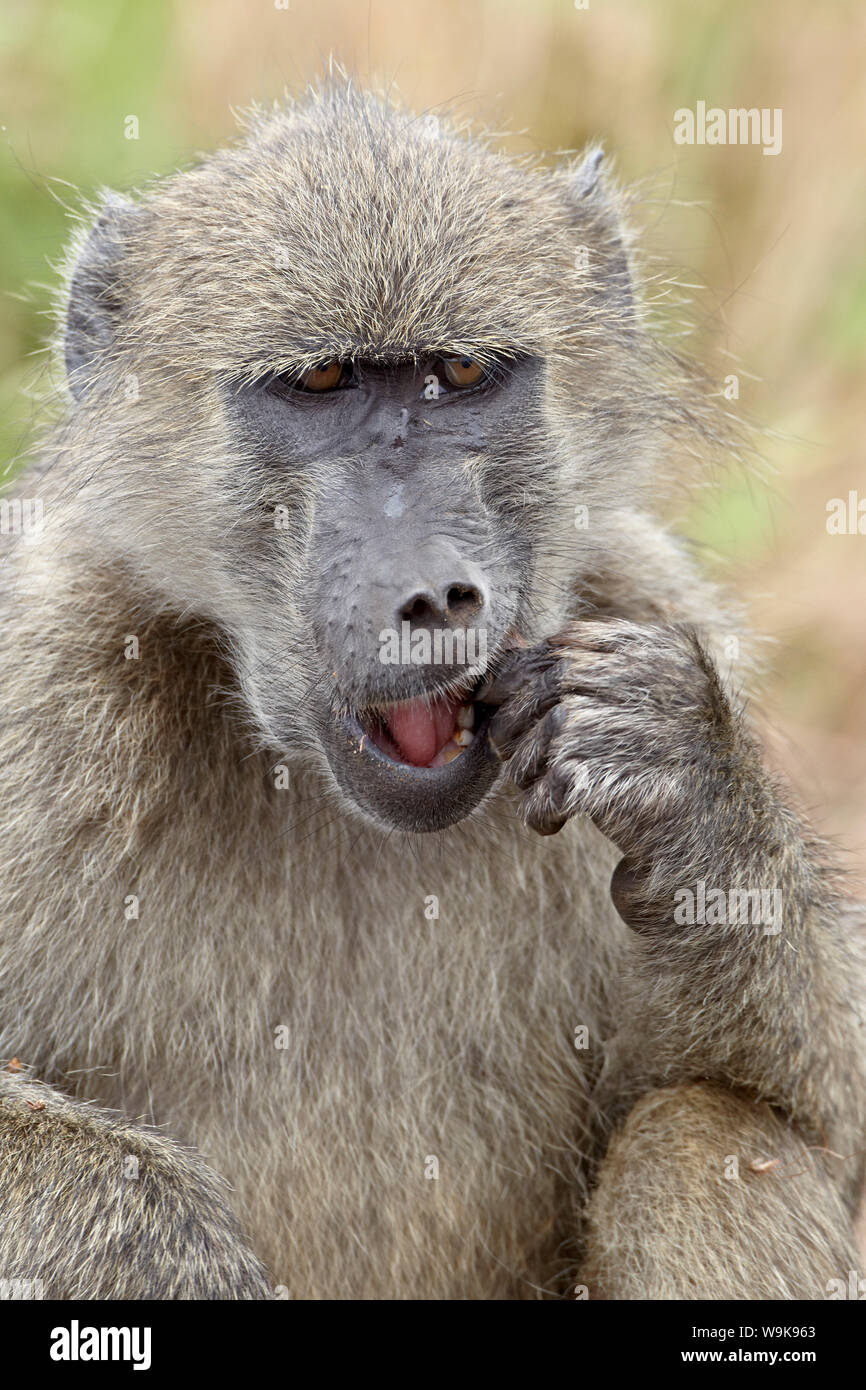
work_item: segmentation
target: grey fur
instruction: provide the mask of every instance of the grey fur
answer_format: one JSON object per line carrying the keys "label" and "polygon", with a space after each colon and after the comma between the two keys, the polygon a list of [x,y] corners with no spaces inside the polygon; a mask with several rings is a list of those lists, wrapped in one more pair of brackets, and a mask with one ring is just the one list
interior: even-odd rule
{"label": "grey fur", "polygon": [[[700,380],[652,338],[641,305],[625,200],[590,155],[575,173],[516,163],[441,123],[437,130],[377,98],[338,83],[287,109],[254,113],[243,141],[127,202],[111,201],[71,254],[65,348],[74,396],[24,487],[45,497],[47,527],[40,545],[13,544],[4,562],[0,728],[2,807],[1,1056],[21,1058],[0,1092],[0,1277],[44,1277],[53,1297],[264,1297],[278,1285],[299,1297],[534,1297],[588,1283],[602,1297],[820,1297],[856,1263],[850,1227],[863,1147],[862,968],[854,922],[820,848],[764,772],[737,700],[712,663],[739,622],[652,513],[675,446],[703,453],[730,439]],[[482,358],[520,354],[542,365],[496,455],[459,459],[481,507],[533,536],[534,569],[514,622],[530,652],[493,728],[522,791],[506,778],[457,826],[421,837],[385,833],[337,789],[308,709],[315,690],[337,700],[300,602],[328,471],[342,451],[291,478],[263,470],[232,403],[253,380],[335,356],[376,358],[448,348]],[[672,925],[673,891],[700,878],[779,884],[786,909],[780,933]],[[294,524],[277,548],[267,514],[285,500]],[[535,683],[553,681],[558,723]],[[590,507],[590,528],[574,529],[574,503]],[[288,766],[288,790],[275,786],[274,764]]]}

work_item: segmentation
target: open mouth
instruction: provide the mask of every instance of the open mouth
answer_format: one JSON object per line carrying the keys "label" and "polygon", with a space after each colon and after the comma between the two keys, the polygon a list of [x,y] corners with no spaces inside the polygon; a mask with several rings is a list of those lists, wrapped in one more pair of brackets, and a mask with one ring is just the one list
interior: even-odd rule
{"label": "open mouth", "polygon": [[413,831],[440,830],[462,819],[478,804],[496,779],[501,767],[485,735],[494,708],[472,698],[481,685],[479,680],[469,692],[424,696],[336,717],[333,727],[332,768],[345,792],[380,824]]}
{"label": "open mouth", "polygon": [[373,744],[393,761],[419,768],[436,768],[446,766],[460,756],[475,740],[476,707],[471,698],[445,695],[429,699],[416,699],[399,702],[361,717],[359,722]]}

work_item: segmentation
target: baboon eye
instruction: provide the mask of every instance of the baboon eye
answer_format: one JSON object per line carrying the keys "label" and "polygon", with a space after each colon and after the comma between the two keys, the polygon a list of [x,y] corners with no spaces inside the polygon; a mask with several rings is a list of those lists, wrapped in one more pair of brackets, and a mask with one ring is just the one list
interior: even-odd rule
{"label": "baboon eye", "polygon": [[468,387],[478,384],[484,376],[484,369],[479,362],[468,356],[443,358],[443,364],[446,376],[451,385],[458,387]]}
{"label": "baboon eye", "polygon": [[310,369],[302,374],[299,378],[297,384],[300,389],[315,392],[329,391],[340,385],[344,374],[344,364],[338,360],[333,360]]}

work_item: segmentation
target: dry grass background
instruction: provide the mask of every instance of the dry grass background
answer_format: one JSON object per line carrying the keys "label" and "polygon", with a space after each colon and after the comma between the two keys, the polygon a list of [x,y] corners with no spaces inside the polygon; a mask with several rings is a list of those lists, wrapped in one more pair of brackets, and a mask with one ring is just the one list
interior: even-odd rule
{"label": "dry grass background", "polygon": [[[857,488],[866,499],[862,406],[866,332],[866,84],[866,9],[855,0],[591,0],[584,11],[563,0],[292,0],[284,10],[269,0],[88,0],[5,0],[0,17],[2,88],[0,198],[0,465],[17,455],[37,412],[30,386],[39,372],[50,261],[67,234],[63,203],[102,184],[127,188],[215,146],[234,131],[231,109],[304,87],[334,54],[361,78],[392,84],[416,108],[449,108],[504,132],[507,147],[523,152],[578,148],[588,138],[602,137],[625,179],[641,181],[651,242],[680,279],[696,286],[691,347],[722,373],[734,369],[723,354],[734,354],[741,377],[740,408],[766,430],[760,477],[734,470],[684,506],[684,521],[748,601],[753,625],[772,640],[764,697],[776,757],[791,775],[824,831],[839,840],[855,877],[866,867],[866,536],[828,536],[826,502]],[[678,147],[673,141],[673,112],[702,99],[709,105],[782,108],[784,149],[773,159],[754,147]],[[124,119],[134,113],[141,123],[138,141],[124,139]]]}

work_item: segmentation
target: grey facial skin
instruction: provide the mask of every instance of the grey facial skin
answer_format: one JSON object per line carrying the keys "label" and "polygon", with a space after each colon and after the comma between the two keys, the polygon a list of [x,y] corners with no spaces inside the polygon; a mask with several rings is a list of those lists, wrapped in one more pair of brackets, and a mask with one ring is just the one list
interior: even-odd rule
{"label": "grey facial skin", "polygon": [[[310,502],[296,588],[303,622],[313,636],[320,677],[311,687],[305,713],[341,788],[381,824],[411,830],[437,830],[464,817],[493,784],[500,766],[483,739],[445,768],[420,768],[389,758],[364,734],[372,718],[393,702],[460,694],[470,701],[479,684],[502,659],[510,633],[524,621],[535,556],[532,529],[510,503],[512,488],[497,488],[497,469],[489,463],[508,454],[516,417],[523,421],[527,439],[543,427],[536,399],[541,364],[526,359],[494,362],[476,386],[450,386],[440,357],[410,361],[349,363],[337,389],[307,392],[285,376],[267,378],[226,394],[226,409],[247,442],[251,440],[263,490],[303,478]],[[383,661],[383,634],[396,633],[403,645],[425,629],[430,637],[451,633],[444,660],[413,663]],[[486,729],[487,707],[476,708],[475,735]],[[288,738],[298,736],[294,709]]]}

